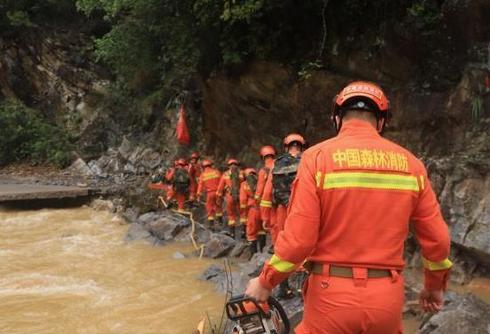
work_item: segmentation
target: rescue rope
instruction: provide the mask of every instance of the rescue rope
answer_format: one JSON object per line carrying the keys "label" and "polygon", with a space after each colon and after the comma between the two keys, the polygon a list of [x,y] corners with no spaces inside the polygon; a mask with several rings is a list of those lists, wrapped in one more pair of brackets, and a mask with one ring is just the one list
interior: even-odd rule
{"label": "rescue rope", "polygon": [[170,210],[173,212],[182,215],[189,215],[189,218],[191,222],[191,229],[190,236],[192,244],[196,251],[199,251],[199,259],[202,259],[204,253],[205,245],[205,244],[198,245],[198,244],[195,238],[196,225],[196,221],[194,220],[193,213],[191,212],[185,212],[174,210]]}

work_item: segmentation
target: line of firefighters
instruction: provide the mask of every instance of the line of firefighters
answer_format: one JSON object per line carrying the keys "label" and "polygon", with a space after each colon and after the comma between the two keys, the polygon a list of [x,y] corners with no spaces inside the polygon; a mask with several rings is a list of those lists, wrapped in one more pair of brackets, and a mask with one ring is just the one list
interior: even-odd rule
{"label": "line of firefighters", "polygon": [[291,186],[295,178],[302,153],[306,147],[305,139],[300,134],[290,134],[283,139],[284,152],[278,156],[273,146],[263,146],[260,150],[260,156],[262,164],[258,171],[253,168],[241,168],[238,160],[230,158],[227,162],[228,169],[222,173],[214,167],[214,162],[210,159],[201,159],[199,153],[195,152],[191,155],[189,164],[184,158],[176,160],[173,167],[168,169],[164,174],[162,169],[152,180],[152,185],[159,184],[161,189],[165,189],[166,203],[174,199],[177,203],[177,212],[186,213],[185,208],[186,201],[195,201],[204,198],[208,222],[213,229],[218,229],[224,225],[223,216],[223,206],[225,209],[229,235],[234,238],[237,230],[247,239],[252,254],[263,251],[266,244],[266,234],[270,232],[272,241],[270,252],[273,252],[273,245],[279,233],[284,227],[291,190]]}

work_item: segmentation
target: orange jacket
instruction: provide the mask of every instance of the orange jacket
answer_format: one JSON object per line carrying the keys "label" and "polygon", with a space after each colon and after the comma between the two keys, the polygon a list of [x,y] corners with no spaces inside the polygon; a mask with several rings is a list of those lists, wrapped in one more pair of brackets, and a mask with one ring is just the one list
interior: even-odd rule
{"label": "orange jacket", "polygon": [[195,178],[197,180],[198,180],[202,172],[202,169],[200,164],[198,163],[192,163],[192,161],[189,165],[189,174]]}
{"label": "orange jacket", "polygon": [[267,181],[270,177],[271,172],[274,166],[274,160],[272,159],[267,159],[265,162],[265,166],[260,169],[258,174],[256,191],[255,194],[255,198],[260,204],[260,202],[262,198]]}
{"label": "orange jacket", "polygon": [[[217,196],[221,197],[222,196],[227,193],[230,193],[232,186],[232,182],[230,174],[232,172],[228,169],[222,174],[217,191]],[[239,177],[241,183],[243,180],[243,175],[242,171],[239,171]]]}
{"label": "orange jacket", "polygon": [[255,205],[254,194],[253,190],[250,187],[247,181],[246,180],[240,184],[240,209],[246,209],[251,207]]}
{"label": "orange jacket", "polygon": [[171,167],[166,171],[164,179],[167,183],[171,183],[173,179],[173,177],[175,173],[175,167]]}
{"label": "orange jacket", "polygon": [[199,177],[197,192],[199,197],[204,190],[207,193],[216,192],[218,188],[221,176],[221,174],[218,170],[211,167],[206,167]]}
{"label": "orange jacket", "polygon": [[443,220],[437,200],[429,182],[424,165],[407,150],[381,137],[369,123],[359,120],[351,120],[344,123],[338,136],[308,149],[303,155],[292,192],[290,205],[284,231],[279,234],[275,247],[275,254],[260,275],[260,283],[270,289],[284,279],[306,259],[318,262],[355,267],[397,269],[404,268],[403,254],[404,244],[409,228],[409,221],[412,221],[415,235],[421,246],[425,272],[425,285],[427,289],[444,289],[451,264],[449,260],[450,239],[447,226]]}

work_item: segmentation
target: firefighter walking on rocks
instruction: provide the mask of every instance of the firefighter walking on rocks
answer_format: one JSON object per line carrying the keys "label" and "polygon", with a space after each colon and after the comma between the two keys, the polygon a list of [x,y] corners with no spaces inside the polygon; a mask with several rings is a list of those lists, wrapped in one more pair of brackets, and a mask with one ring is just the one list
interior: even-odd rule
{"label": "firefighter walking on rocks", "polygon": [[292,190],[285,228],[277,237],[274,254],[264,267],[259,277],[250,281],[246,291],[247,295],[261,301],[267,300],[272,289],[304,263],[310,275],[304,287],[304,316],[295,333],[384,333],[401,333],[401,317],[404,299],[403,260],[404,241],[407,237],[410,223],[420,245],[424,267],[424,288],[420,296],[421,307],[426,311],[437,312],[443,307],[443,296],[452,262],[448,259],[450,247],[449,233],[423,163],[407,150],[380,136],[390,115],[389,101],[379,86],[369,82],[354,82],[345,87],[335,98],[332,118],[338,133],[336,137],[314,146],[304,152]]}
{"label": "firefighter walking on rocks", "polygon": [[[271,222],[271,230],[272,246],[276,242],[278,234],[284,229],[290,197],[292,184],[296,176],[301,156],[306,144],[305,140],[300,134],[290,134],[284,138],[283,142],[284,152],[275,159],[271,174],[267,181],[264,191],[264,198],[272,198],[272,211],[274,214],[274,218]],[[280,285],[280,289],[279,298],[290,298],[294,296],[288,284],[288,280],[284,280]]]}
{"label": "firefighter walking on rocks", "polygon": [[252,255],[258,251],[257,246],[257,242],[259,235],[265,235],[265,231],[263,230],[259,215],[259,208],[257,205],[254,197],[257,183],[257,173],[255,169],[251,168],[247,168],[244,172],[245,181],[242,182],[240,190],[240,206],[242,219],[246,221],[246,239],[249,245],[250,251]]}
{"label": "firefighter walking on rocks", "polygon": [[207,218],[210,225],[214,227],[214,224],[216,217],[217,206],[216,195],[221,177],[221,173],[217,169],[213,168],[213,162],[209,159],[203,160],[201,165],[203,170],[199,178],[197,190],[197,198],[200,199],[203,193],[206,195],[205,206],[207,214]]}
{"label": "firefighter walking on rocks", "polygon": [[191,179],[189,174],[187,162],[182,158],[177,160],[177,163],[172,176],[172,188],[173,196],[177,202],[178,209],[177,212],[182,213],[187,213],[185,210],[185,201],[189,198],[191,186]]}
{"label": "firefighter walking on rocks", "polygon": [[234,238],[237,222],[240,216],[239,203],[240,183],[242,182],[243,178],[241,171],[239,167],[239,162],[235,159],[229,159],[227,163],[229,169],[223,173],[217,191],[217,203],[219,204],[224,197],[226,204],[226,210],[228,221],[229,234]]}
{"label": "firefighter walking on rocks", "polygon": [[[274,218],[274,213],[272,209],[272,200],[271,193],[266,187],[267,181],[270,177],[272,169],[274,165],[274,160],[276,153],[274,147],[267,145],[269,146],[263,146],[260,150],[260,156],[263,163],[263,167],[261,167],[258,174],[258,178],[256,190],[254,197],[259,208],[259,214],[263,229],[270,232],[271,222]],[[262,252],[266,242],[266,234],[260,234],[258,238],[258,249]]]}
{"label": "firefighter walking on rocks", "polygon": [[191,155],[190,160],[189,167],[188,165],[189,174],[191,178],[191,183],[190,198],[191,200],[195,200],[196,198],[197,189],[199,178],[201,174],[202,170],[201,169],[201,165],[199,164],[200,156],[199,152],[193,152]]}

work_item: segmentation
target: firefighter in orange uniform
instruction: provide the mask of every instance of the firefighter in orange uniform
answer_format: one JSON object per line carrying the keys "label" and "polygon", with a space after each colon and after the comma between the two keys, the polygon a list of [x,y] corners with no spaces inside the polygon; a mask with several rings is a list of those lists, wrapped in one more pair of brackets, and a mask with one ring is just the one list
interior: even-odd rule
{"label": "firefighter in orange uniform", "polygon": [[262,301],[267,299],[273,288],[286,278],[307,259],[306,267],[311,274],[304,288],[304,316],[295,333],[400,333],[404,290],[402,271],[404,266],[403,251],[409,228],[409,221],[413,223],[413,231],[420,244],[423,258],[425,283],[420,298],[422,308],[426,311],[437,312],[443,307],[443,295],[452,263],[449,259],[450,237],[423,163],[403,148],[380,135],[389,116],[389,101],[379,86],[369,82],[354,82],[345,87],[334,100],[333,119],[338,135],[309,149],[303,154],[292,192],[290,205],[284,231],[280,232],[275,247],[275,253],[265,266],[259,277],[250,281],[245,294]]}
{"label": "firefighter in orange uniform", "polygon": [[[259,170],[256,191],[254,196],[257,204],[260,208],[259,214],[264,230],[270,230],[271,220],[274,220],[274,212],[272,212],[272,204],[271,189],[265,189],[273,167],[274,165],[274,160],[276,152],[273,146],[263,146],[260,151],[260,156],[264,164],[264,166]],[[266,243],[266,234],[260,234],[258,240],[258,247],[261,253]],[[270,183],[268,187],[271,187]]]}
{"label": "firefighter in orange uniform", "polygon": [[174,170],[172,177],[172,188],[173,196],[177,202],[178,210],[179,213],[187,213],[184,208],[186,200],[189,198],[191,186],[191,181],[190,176],[188,170],[188,165],[185,159],[182,158],[177,160],[177,165]]}
{"label": "firefighter in orange uniform", "polygon": [[207,218],[212,226],[215,219],[216,211],[216,193],[220,182],[221,174],[217,169],[213,168],[213,164],[212,160],[204,159],[201,164],[203,169],[202,173],[200,174],[197,191],[197,198],[200,198],[204,191],[206,195],[206,200],[205,205],[207,214]]}
{"label": "firefighter in orange uniform", "polygon": [[196,195],[198,183],[199,178],[201,174],[201,165],[199,164],[200,154],[197,152],[193,152],[191,155],[190,159],[189,168],[189,173],[192,181],[191,186],[190,194],[191,200],[192,200],[196,199]]}
{"label": "firefighter in orange uniform", "polygon": [[235,159],[229,159],[227,163],[229,169],[223,173],[217,191],[217,202],[221,204],[221,200],[224,196],[226,203],[226,210],[228,218],[228,226],[230,235],[234,238],[235,236],[235,228],[240,215],[239,204],[239,200],[240,184],[243,178],[241,171],[239,167],[239,162]]}
{"label": "firefighter in orange uniform", "polygon": [[246,220],[246,238],[249,244],[249,247],[252,255],[258,251],[257,246],[257,240],[259,235],[265,235],[265,230],[264,232],[259,217],[258,207],[254,198],[255,190],[257,183],[257,173],[255,169],[251,168],[247,168],[244,172],[245,181],[242,182],[240,190],[240,204],[241,214],[244,220]]}
{"label": "firefighter in orange uniform", "polygon": [[178,160],[175,160],[173,166],[168,168],[165,173],[164,180],[165,185],[166,183],[166,201],[171,202],[174,198],[173,185],[172,187],[173,182],[173,178],[175,170],[178,164]]}

